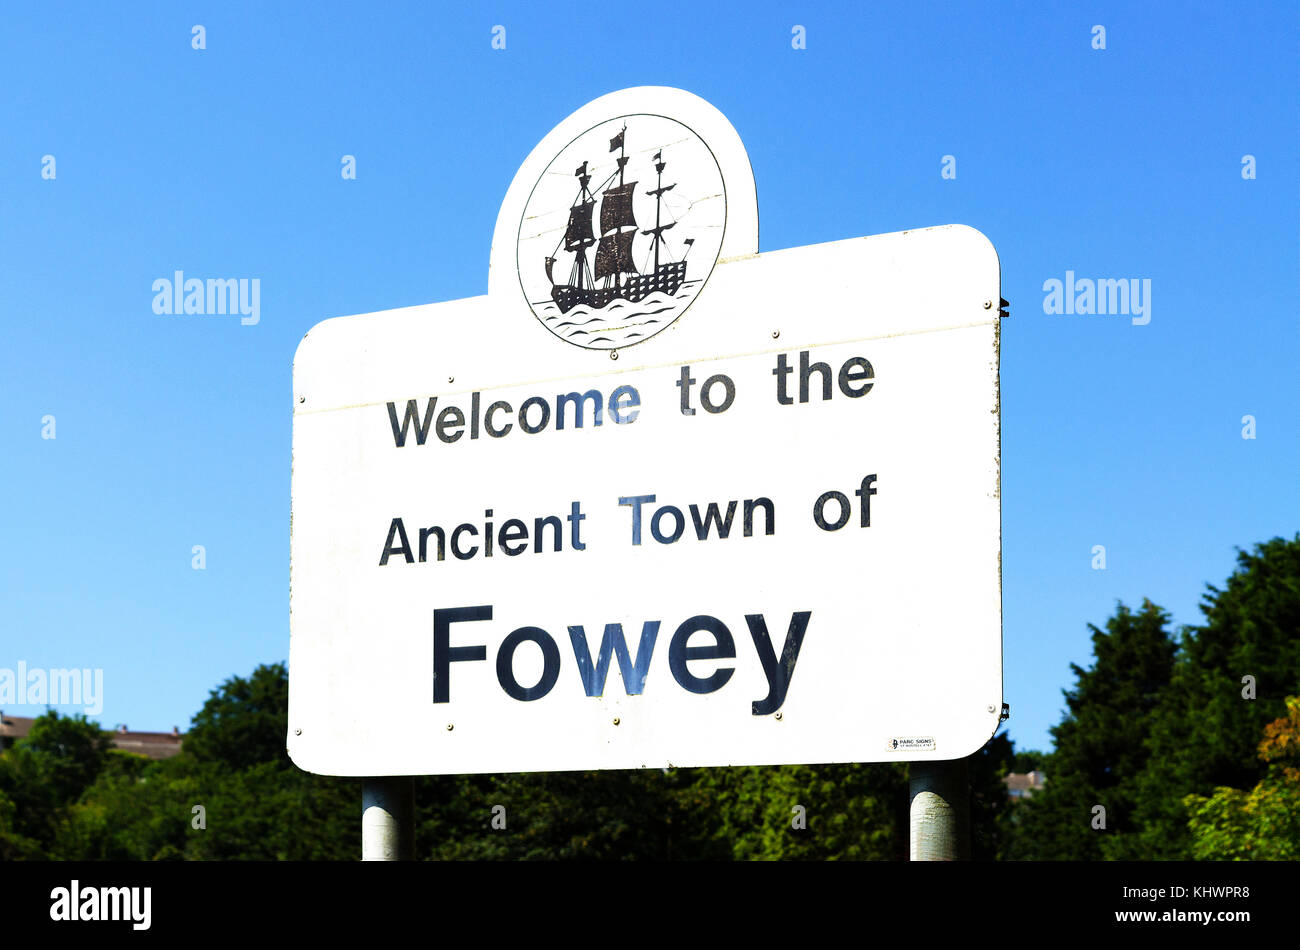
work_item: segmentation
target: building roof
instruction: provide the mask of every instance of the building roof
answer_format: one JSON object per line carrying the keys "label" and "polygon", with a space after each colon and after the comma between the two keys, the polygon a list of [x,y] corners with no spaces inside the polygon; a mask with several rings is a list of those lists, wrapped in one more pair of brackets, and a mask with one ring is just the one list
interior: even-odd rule
{"label": "building roof", "polygon": [[1003,780],[1009,792],[1016,792],[1023,793],[1027,792],[1040,791],[1045,787],[1046,777],[1043,772],[1036,770],[1026,773],[1009,773]]}
{"label": "building roof", "polygon": [[113,734],[113,745],[121,750],[145,756],[151,759],[163,759],[175,755],[181,751],[183,737],[174,726],[171,733],[147,732],[131,732],[122,727]]}
{"label": "building roof", "polygon": [[[111,734],[113,748],[144,756],[155,760],[168,758],[180,752],[184,737],[175,726],[171,732],[131,732],[123,725]],[[29,734],[35,719],[29,717],[11,716],[0,711],[0,738],[8,740],[7,745]]]}
{"label": "building roof", "polygon": [[30,730],[34,719],[26,717],[9,716],[0,711],[0,737],[8,738],[15,740],[26,736]]}

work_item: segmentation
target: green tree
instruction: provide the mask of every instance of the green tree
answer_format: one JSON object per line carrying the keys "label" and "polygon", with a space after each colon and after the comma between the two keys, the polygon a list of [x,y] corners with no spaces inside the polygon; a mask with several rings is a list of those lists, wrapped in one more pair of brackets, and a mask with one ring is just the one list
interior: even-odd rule
{"label": "green tree", "polygon": [[51,710],[35,720],[28,735],[18,741],[0,757],[0,813],[0,826],[6,842],[5,848],[16,856],[41,857],[48,855],[69,808],[97,778],[109,760],[111,745],[110,736],[83,716],[63,717]]}
{"label": "green tree", "polygon": [[104,775],[71,810],[58,838],[59,857],[87,860],[355,860],[359,854],[360,782],[314,776],[275,762],[260,763],[237,771],[184,754],[160,762],[145,762],[138,774]]}
{"label": "green tree", "polygon": [[1258,756],[1262,762],[1271,763],[1265,776],[1249,792],[1221,786],[1209,797],[1190,795],[1183,801],[1190,814],[1189,824],[1193,856],[1198,859],[1217,860],[1300,860],[1300,696],[1286,699],[1287,715],[1265,727],[1265,737],[1259,745]]}
{"label": "green tree", "polygon": [[45,855],[39,843],[25,836],[18,831],[16,822],[17,808],[15,804],[4,792],[0,790],[0,860],[5,862],[21,860],[38,859]]}
{"label": "green tree", "polygon": [[247,680],[234,675],[212,691],[200,712],[196,714],[184,741],[184,749],[200,761],[217,761],[237,770],[270,761],[289,765],[286,747],[288,716],[288,673],[283,663],[258,666]]}
{"label": "green tree", "polygon": [[[1249,552],[1238,551],[1237,567],[1222,590],[1209,585],[1201,606],[1204,623],[1184,629],[1179,659],[1171,684],[1152,720],[1149,760],[1140,781],[1138,817],[1143,829],[1134,854],[1149,858],[1187,859],[1193,857],[1193,838],[1185,799],[1190,795],[1207,797],[1218,787],[1244,789],[1258,784],[1268,768],[1257,756],[1257,739],[1266,724],[1285,715],[1285,697],[1300,691],[1300,537],[1289,540],[1275,538]],[[1253,677],[1253,700],[1243,678]]]}
{"label": "green tree", "polygon": [[690,827],[697,814],[689,807],[690,770],[648,770],[589,772],[522,773],[485,776],[438,776],[417,781],[417,853],[424,858],[468,860],[666,860],[689,855],[695,839]]}
{"label": "green tree", "polygon": [[1048,755],[1038,750],[1016,751],[1009,771],[1021,774],[1025,774],[1032,771],[1042,771]]}
{"label": "green tree", "polygon": [[[441,859],[650,860],[773,860],[898,859],[906,856],[906,768],[898,764],[850,765],[709,768],[437,777],[417,782],[418,854]],[[494,815],[504,822],[505,828],[493,828]]]}
{"label": "green tree", "polygon": [[896,763],[875,763],[727,768],[698,770],[697,783],[714,805],[706,833],[715,846],[728,848],[727,857],[744,860],[896,860],[906,857],[907,766]]}
{"label": "green tree", "polygon": [[157,762],[114,751],[94,781],[65,812],[55,834],[54,857],[127,860],[354,860],[360,853],[360,783],[356,780],[310,775],[294,767],[285,754],[288,686],[284,664],[260,666],[247,678],[233,677],[212,691],[177,756]]}
{"label": "green tree", "polygon": [[[1095,860],[1117,856],[1136,832],[1137,781],[1147,763],[1148,753],[1145,743],[1154,711],[1171,677],[1176,647],[1167,629],[1168,614],[1147,600],[1136,613],[1121,603],[1102,631],[1091,624],[1094,662],[1090,669],[1070,665],[1077,684],[1064,694],[1068,711],[1053,731],[1055,749],[1043,766],[1048,778],[1045,790],[1019,803],[1014,812],[1013,835],[1004,852],[1007,858],[1037,860]],[[1094,828],[1096,805],[1105,809],[1105,830]]]}
{"label": "green tree", "polygon": [[971,791],[970,812],[971,838],[971,859],[979,861],[1000,859],[1010,845],[1012,804],[1008,798],[1004,779],[1009,772],[1014,771],[1014,764],[1018,757],[1013,743],[1005,733],[998,733],[978,752],[968,759],[968,773]]}
{"label": "green tree", "polygon": [[142,756],[118,751],[114,753],[114,761],[69,809],[58,830],[52,856],[70,860],[151,860],[181,856],[185,847],[185,823],[181,812],[195,796],[197,764],[188,754],[153,763]]}

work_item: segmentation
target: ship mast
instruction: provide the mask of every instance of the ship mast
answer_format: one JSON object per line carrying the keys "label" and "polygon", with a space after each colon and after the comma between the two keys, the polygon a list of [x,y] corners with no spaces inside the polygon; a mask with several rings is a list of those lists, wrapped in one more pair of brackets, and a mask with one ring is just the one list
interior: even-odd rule
{"label": "ship mast", "polygon": [[676,222],[672,222],[666,225],[661,224],[661,207],[663,194],[675,187],[675,183],[663,186],[661,176],[667,164],[662,160],[662,149],[654,155],[656,172],[658,176],[657,188],[645,194],[656,197],[656,224],[654,228],[641,233],[652,236],[652,243],[654,251],[654,272],[658,274],[660,245],[663,243],[662,232],[674,226]]}
{"label": "ship mast", "polygon": [[[602,195],[599,230],[601,235],[595,258],[595,279],[607,279],[606,288],[612,287],[616,292],[622,289],[621,278],[622,273],[636,274],[637,270],[632,260],[632,242],[639,226],[634,217],[633,198],[637,181],[625,182],[625,167],[629,159],[625,153],[625,140],[626,126],[610,141],[610,152],[618,151],[617,166],[618,184],[606,188]],[[607,181],[612,181],[612,174]]]}
{"label": "ship mast", "polygon": [[[624,170],[628,160],[625,154],[625,141],[626,125],[625,123],[616,139],[620,152],[619,158],[617,160],[619,183],[618,187],[621,191],[624,187]],[[621,288],[621,280],[619,268],[614,271],[614,285],[616,290]]]}
{"label": "ship mast", "polygon": [[625,154],[625,142],[626,124],[624,124],[621,131],[615,140],[620,151],[620,156],[617,160],[619,179],[619,188],[623,187],[624,183],[624,169],[628,159]]}
{"label": "ship mast", "polygon": [[578,258],[574,286],[581,291],[583,274],[587,270],[586,249],[595,243],[595,237],[591,233],[590,223],[594,201],[589,192],[590,175],[587,171],[587,164],[585,160],[581,167],[575,171],[575,175],[580,181],[580,192],[579,199],[584,209],[583,220],[586,230],[581,246],[577,253]]}
{"label": "ship mast", "polygon": [[[585,250],[597,242],[592,227],[595,200],[589,189],[591,177],[587,169],[586,161],[574,172],[580,183],[580,190],[570,210],[569,220],[564,234],[561,239],[564,249],[575,254],[575,259],[570,276],[570,285],[580,292],[583,288],[583,275],[589,273]],[[555,262],[554,253],[558,252],[558,244],[556,251],[546,258],[546,272],[553,285],[552,269]],[[590,282],[594,287],[594,280]]]}

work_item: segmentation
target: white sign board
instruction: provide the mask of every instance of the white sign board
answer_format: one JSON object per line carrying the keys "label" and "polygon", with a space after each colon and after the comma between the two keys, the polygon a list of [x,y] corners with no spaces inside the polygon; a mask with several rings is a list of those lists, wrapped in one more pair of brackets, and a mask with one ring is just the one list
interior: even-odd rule
{"label": "white sign board", "polygon": [[526,161],[501,208],[487,296],[323,322],[308,333],[294,360],[289,754],[302,769],[333,775],[382,775],[957,758],[975,752],[997,728],[1001,707],[998,257],[979,232],[956,225],[757,254],[757,210],[747,157],[732,127],[709,105],[678,90],[636,89],[601,98],[569,118]]}

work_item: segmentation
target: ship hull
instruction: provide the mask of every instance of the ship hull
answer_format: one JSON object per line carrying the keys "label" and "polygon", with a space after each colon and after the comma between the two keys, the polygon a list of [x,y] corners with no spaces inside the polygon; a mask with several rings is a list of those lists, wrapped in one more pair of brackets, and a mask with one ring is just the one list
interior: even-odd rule
{"label": "ship hull", "polygon": [[631,303],[637,302],[659,291],[669,296],[675,295],[684,281],[686,272],[686,261],[660,265],[654,273],[631,275],[619,288],[578,288],[571,285],[553,285],[551,296],[563,314],[582,304],[593,310],[600,310],[616,300],[624,300]]}

